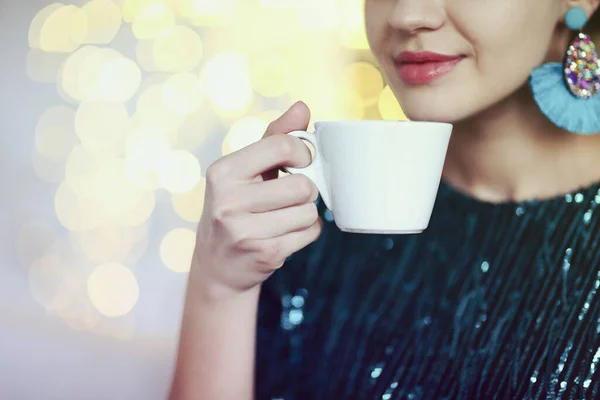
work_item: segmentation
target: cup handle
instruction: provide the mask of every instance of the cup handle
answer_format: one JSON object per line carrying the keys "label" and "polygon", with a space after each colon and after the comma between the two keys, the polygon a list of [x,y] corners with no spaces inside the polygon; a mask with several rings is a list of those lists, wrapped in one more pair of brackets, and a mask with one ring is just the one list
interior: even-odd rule
{"label": "cup handle", "polygon": [[286,172],[292,174],[302,174],[311,179],[318,189],[321,197],[327,207],[331,210],[330,195],[325,176],[320,148],[317,137],[314,133],[303,131],[294,131],[287,134],[309,142],[314,147],[315,153],[312,161],[310,165],[304,168],[281,167]]}

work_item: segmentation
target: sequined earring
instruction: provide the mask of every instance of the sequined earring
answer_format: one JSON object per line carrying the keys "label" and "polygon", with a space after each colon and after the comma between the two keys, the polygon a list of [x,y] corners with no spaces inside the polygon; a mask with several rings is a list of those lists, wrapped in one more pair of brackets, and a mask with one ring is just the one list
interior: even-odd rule
{"label": "sequined earring", "polygon": [[529,80],[533,96],[541,111],[553,124],[571,133],[586,135],[600,133],[600,61],[594,44],[589,36],[581,31],[587,22],[587,16],[584,10],[578,7],[572,7],[565,16],[565,23],[570,30],[579,31],[575,39],[568,48],[564,63],[547,63],[535,69],[532,73]]}

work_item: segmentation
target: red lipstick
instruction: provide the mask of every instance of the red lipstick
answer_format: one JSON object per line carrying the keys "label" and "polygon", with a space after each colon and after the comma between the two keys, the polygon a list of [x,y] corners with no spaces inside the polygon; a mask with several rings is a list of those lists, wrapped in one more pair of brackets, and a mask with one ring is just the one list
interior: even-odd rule
{"label": "red lipstick", "polygon": [[455,67],[465,57],[461,55],[446,55],[429,52],[403,52],[394,57],[397,72],[400,79],[407,84],[413,85],[429,83],[451,72]]}

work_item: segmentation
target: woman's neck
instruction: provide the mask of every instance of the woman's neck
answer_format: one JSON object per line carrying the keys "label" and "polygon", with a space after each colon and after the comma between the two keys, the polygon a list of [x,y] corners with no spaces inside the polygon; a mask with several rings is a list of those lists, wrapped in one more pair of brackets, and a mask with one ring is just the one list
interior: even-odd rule
{"label": "woman's neck", "polygon": [[600,181],[600,135],[585,136],[572,134],[561,130],[554,126],[540,114],[526,86],[516,94],[469,120],[455,124],[448,152],[443,178],[448,184],[473,197],[484,201],[495,202],[518,201],[549,198],[576,190]]}

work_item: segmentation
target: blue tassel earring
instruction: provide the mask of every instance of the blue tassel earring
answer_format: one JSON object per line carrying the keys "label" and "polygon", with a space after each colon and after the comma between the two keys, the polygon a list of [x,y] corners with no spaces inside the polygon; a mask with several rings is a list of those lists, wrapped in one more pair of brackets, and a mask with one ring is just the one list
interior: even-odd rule
{"label": "blue tassel earring", "polygon": [[541,111],[553,124],[571,133],[586,135],[600,133],[600,61],[594,44],[589,36],[581,32],[581,30],[587,22],[587,16],[584,10],[578,7],[572,7],[565,16],[565,22],[568,28],[574,31],[580,31],[568,49],[564,63],[549,63],[535,69],[532,73],[529,80],[533,96]]}

